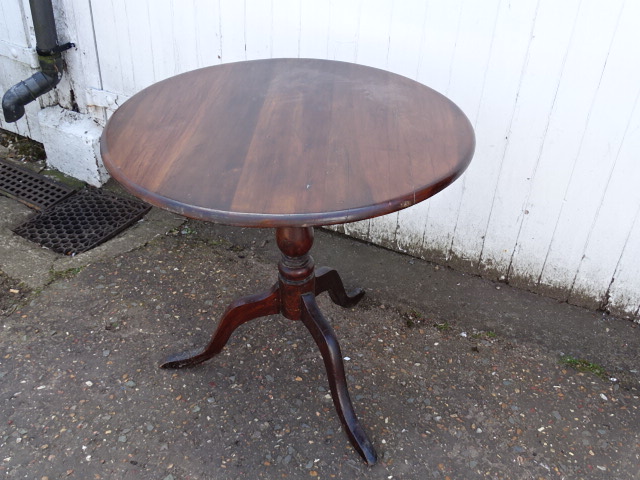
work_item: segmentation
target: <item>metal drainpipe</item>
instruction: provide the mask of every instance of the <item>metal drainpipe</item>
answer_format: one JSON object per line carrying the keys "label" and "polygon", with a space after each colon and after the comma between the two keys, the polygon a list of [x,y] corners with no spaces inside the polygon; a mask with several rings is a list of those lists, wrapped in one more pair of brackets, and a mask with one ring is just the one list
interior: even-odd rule
{"label": "metal drainpipe", "polygon": [[21,118],[25,112],[24,106],[43,94],[53,89],[59,82],[62,75],[63,64],[61,52],[75,46],[73,43],[58,45],[54,14],[51,0],[30,0],[30,7],[32,15],[36,39],[36,50],[38,55],[40,70],[30,77],[13,86],[5,92],[2,101],[2,106],[4,117],[7,122],[15,122]]}

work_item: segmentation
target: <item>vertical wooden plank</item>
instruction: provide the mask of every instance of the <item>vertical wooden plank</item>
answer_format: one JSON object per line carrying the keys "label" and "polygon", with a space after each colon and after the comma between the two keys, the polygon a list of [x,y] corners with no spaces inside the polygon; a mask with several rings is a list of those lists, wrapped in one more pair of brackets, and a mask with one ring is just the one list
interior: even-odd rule
{"label": "vertical wooden plank", "polygon": [[129,44],[128,48],[131,53],[134,87],[136,92],[150,85],[155,82],[153,65],[155,52],[151,41],[151,30],[148,13],[148,5],[146,1],[135,1],[122,4],[123,7],[127,25]]}
{"label": "vertical wooden plank", "polygon": [[393,18],[393,13],[392,9],[394,4],[393,0],[369,0],[361,11],[359,21],[357,53],[357,59],[358,63],[376,68],[387,69],[389,48],[390,46],[390,29]]}
{"label": "vertical wooden plank", "polygon": [[[485,86],[485,80],[491,59],[497,23],[501,17],[500,2],[477,3],[461,5],[457,18],[450,17],[450,21],[455,21],[455,29],[458,33],[450,53],[451,57],[448,64],[442,64],[441,68],[446,71],[432,77],[438,89],[447,95],[463,109],[473,124],[477,124],[477,115]],[[464,188],[464,177],[427,202],[429,209],[424,228],[424,238],[421,249],[428,257],[444,263],[448,260]],[[405,224],[411,225],[411,219],[401,213],[399,220],[400,228]],[[477,155],[472,164],[480,162]],[[398,237],[406,236],[400,229]]]}
{"label": "vertical wooden plank", "polygon": [[137,52],[131,38],[129,22],[135,22],[128,14],[125,0],[112,0],[108,1],[95,1],[91,2],[94,19],[94,27],[102,77],[103,88],[110,91],[131,95],[138,91],[135,77],[134,64],[134,56]]}
{"label": "vertical wooden plank", "polygon": [[640,301],[638,292],[640,292],[640,275],[638,275],[638,259],[640,259],[640,208],[638,208],[635,220],[629,235],[626,240],[624,249],[614,275],[615,280],[613,282],[608,293],[608,303],[606,307],[616,314],[623,313],[630,316],[634,316],[637,322],[640,317]]}
{"label": "vertical wooden plank", "polygon": [[278,0],[272,1],[272,29],[271,33],[272,51],[272,57],[277,58],[295,58],[300,56],[301,15],[301,2],[304,0],[290,0],[284,1]]}
{"label": "vertical wooden plank", "polygon": [[194,12],[196,9],[195,0],[172,0],[171,11],[173,25],[174,59],[176,66],[176,73],[180,73],[192,70],[198,68],[198,40],[196,36],[197,31]]}
{"label": "vertical wooden plank", "polygon": [[[449,75],[445,94],[466,112],[472,122],[477,123],[480,108],[492,99],[486,96],[492,93],[489,82],[504,75],[504,70],[499,74],[493,72],[505,66],[504,56],[510,55],[514,57],[525,51],[523,45],[527,43],[528,28],[535,15],[535,2],[528,2],[527,7],[519,9],[505,6],[503,0],[487,0],[481,3],[467,2],[462,5],[456,28],[458,32],[449,67]],[[510,63],[509,67],[515,72],[519,73],[518,64]],[[509,49],[501,45],[501,41],[513,42]]]}
{"label": "vertical wooden plank", "polygon": [[245,2],[237,0],[220,0],[221,50],[221,59],[222,63],[246,60],[246,46],[245,27],[246,15]]}
{"label": "vertical wooden plank", "polygon": [[386,68],[390,71],[412,79],[417,80],[419,63],[422,53],[421,47],[424,35],[424,25],[428,7],[428,2],[421,0],[394,0],[392,9],[388,43]]}
{"label": "vertical wooden plank", "polygon": [[129,22],[135,20],[128,17],[126,7],[126,0],[111,0],[112,7],[111,12],[114,19],[114,30],[109,33],[109,37],[103,40],[103,44],[108,41],[115,43],[116,50],[111,52],[118,57],[113,61],[119,64],[119,69],[121,77],[121,90],[116,90],[127,95],[131,95],[137,92],[134,70],[134,66],[135,62],[134,57],[135,53],[130,35]]}
{"label": "vertical wooden plank", "polygon": [[[269,0],[245,0],[246,11],[245,15],[245,38],[246,60],[272,58],[273,11],[273,3]],[[285,3],[289,3],[285,0]]]}
{"label": "vertical wooden plank", "polygon": [[25,47],[30,46],[29,37],[25,29],[25,25],[23,21],[23,11],[21,7],[20,0],[3,0],[0,4],[0,28],[0,39],[4,40],[14,45]]}
{"label": "vertical wooden plank", "polygon": [[[612,39],[618,23],[622,0],[605,4],[594,2],[583,2],[580,11],[560,82],[556,99],[536,170],[532,181],[531,192],[526,209],[529,213],[525,215],[514,252],[510,272],[510,281],[516,285],[536,286],[543,269],[560,215],[564,199],[576,160],[579,155],[596,93],[600,82]],[[598,35],[592,34],[597,29]]]}
{"label": "vertical wooden plank", "polygon": [[88,88],[102,89],[102,82],[97,54],[94,30],[94,20],[91,7],[91,2],[80,2],[73,0],[62,0],[62,7],[67,18],[67,37],[75,42],[76,47],[66,52],[65,57],[68,71],[67,76],[72,84],[74,90],[76,103],[82,112],[87,112],[100,122],[105,122],[104,111],[88,105],[86,92]]}
{"label": "vertical wooden plank", "polygon": [[300,27],[299,56],[302,58],[314,58],[325,59],[329,58],[328,50],[331,10],[331,3],[315,0],[302,0],[300,7]]}
{"label": "vertical wooden plank", "polygon": [[452,0],[447,2],[435,1],[427,2],[426,13],[423,26],[423,36],[420,49],[421,55],[417,69],[417,80],[422,83],[442,93],[446,94],[451,74],[451,66],[458,36],[458,25],[464,0]]}
{"label": "vertical wooden plank", "polygon": [[605,64],[582,143],[565,196],[541,279],[541,284],[555,288],[571,283],[575,279],[572,298],[580,303],[581,298],[602,298],[607,290],[635,215],[635,207],[640,201],[640,192],[637,186],[640,175],[638,158],[625,165],[627,157],[620,157],[622,146],[629,132],[638,128],[637,100],[640,95],[640,63],[629,62],[629,58],[640,58],[640,44],[638,40],[637,23],[640,18],[640,2],[626,2]]}
{"label": "vertical wooden plank", "polygon": [[514,115],[505,149],[488,225],[484,241],[480,266],[485,273],[496,277],[507,274],[511,258],[522,222],[527,212],[526,205],[541,149],[549,124],[558,89],[558,84],[562,75],[568,48],[580,6],[580,0],[575,0],[558,3],[552,0],[543,0],[540,4]]}
{"label": "vertical wooden plank", "polygon": [[[22,13],[22,26],[23,30],[26,40],[25,46],[35,48],[36,43],[35,32],[33,28],[33,20],[30,7],[30,0],[17,0],[20,4],[20,9]],[[55,7],[54,9],[54,15],[55,13]]]}
{"label": "vertical wooden plank", "polygon": [[362,0],[353,0],[349,1],[339,0],[331,0],[330,5],[330,22],[328,46],[328,58],[330,59],[357,63],[357,52],[360,15]]}
{"label": "vertical wooden plank", "polygon": [[[632,309],[640,302],[638,295],[640,291],[640,253],[634,256],[628,256],[635,247],[629,243],[634,226],[640,213],[640,190],[637,183],[640,178],[640,162],[637,157],[640,150],[640,93],[637,93],[633,112],[623,135],[623,139],[616,156],[612,174],[606,186],[606,191],[601,201],[575,280],[570,299],[572,303],[589,304],[584,300],[588,298],[594,299],[589,306],[606,308],[608,301],[629,314],[628,305],[621,305],[620,297],[629,297],[628,293],[624,294],[632,284],[636,295]],[[636,79],[636,85],[640,85],[638,65],[630,66],[628,72],[636,72],[629,77]],[[620,268],[625,272],[633,271],[631,278],[620,277]],[[617,299],[611,301],[608,296]]]}
{"label": "vertical wooden plank", "polygon": [[218,1],[204,0],[198,0],[194,11],[196,27],[197,51],[198,65],[202,67],[220,63],[221,56],[220,10]]}
{"label": "vertical wooden plank", "polygon": [[175,58],[175,33],[172,18],[172,0],[154,0],[146,2],[148,11],[148,19],[150,27],[150,36],[153,71],[153,77],[155,82],[159,81],[174,75],[177,73]]}
{"label": "vertical wooden plank", "polygon": [[115,1],[91,1],[91,5],[94,21],[94,30],[100,64],[100,68],[103,73],[102,82],[103,88],[114,92],[125,93],[125,84],[122,73],[123,69],[121,59],[119,53],[118,43],[121,36],[116,29],[116,20],[114,10]]}
{"label": "vertical wooden plank", "polygon": [[0,40],[10,42],[10,36],[9,29],[7,25],[9,18],[8,12],[5,12],[6,6],[5,8],[4,2],[0,2]]}
{"label": "vertical wooden plank", "polygon": [[482,248],[482,244],[490,214],[492,201],[507,139],[513,119],[515,106],[522,80],[523,70],[531,40],[531,35],[537,12],[537,2],[528,2],[512,3],[502,2],[499,9],[490,57],[476,123],[476,135],[478,139],[475,157],[467,173],[457,187],[462,191],[460,206],[451,248],[451,256],[456,259],[456,264],[466,268],[476,269]]}

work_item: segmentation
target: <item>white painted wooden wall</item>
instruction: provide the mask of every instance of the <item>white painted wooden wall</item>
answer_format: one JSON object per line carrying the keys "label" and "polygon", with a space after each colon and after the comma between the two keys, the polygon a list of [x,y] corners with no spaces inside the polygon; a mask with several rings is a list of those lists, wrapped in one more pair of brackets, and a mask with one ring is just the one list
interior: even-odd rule
{"label": "white painted wooden wall", "polygon": [[[591,307],[600,307],[638,319],[640,312],[640,0],[620,0],[318,0],[56,0],[65,39],[77,42],[77,49],[66,54],[69,70],[66,91],[61,85],[58,100],[69,105],[70,88],[81,111],[103,123],[116,106],[142,88],[177,73],[212,64],[271,57],[315,57],[354,62],[393,71],[419,81],[447,95],[465,111],[476,128],[478,150],[466,175],[436,197],[397,214],[344,226],[347,234],[493,278],[505,277],[510,283]],[[6,42],[29,47],[29,38],[20,25],[3,26],[19,5],[25,11],[26,0],[2,0],[0,14],[0,63],[6,69]],[[5,74],[0,74],[0,87],[7,85]]]}
{"label": "white painted wooden wall", "polygon": [[[19,81],[32,75],[38,65],[37,56],[35,52],[35,42],[30,32],[31,16],[27,2],[8,0],[0,0],[0,93],[2,94],[13,85]],[[3,117],[0,113],[0,127],[40,141],[40,133],[36,117],[41,104],[39,103],[27,106],[25,118],[16,124],[11,125],[5,124]]]}

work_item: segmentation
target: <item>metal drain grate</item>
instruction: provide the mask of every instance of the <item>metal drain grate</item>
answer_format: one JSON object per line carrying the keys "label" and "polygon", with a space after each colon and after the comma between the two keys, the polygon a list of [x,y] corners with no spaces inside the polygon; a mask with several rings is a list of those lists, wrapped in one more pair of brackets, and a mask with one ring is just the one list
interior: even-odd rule
{"label": "metal drain grate", "polygon": [[14,229],[15,233],[27,239],[40,244],[56,252],[67,255],[73,255],[87,251],[113,237],[140,219],[150,210],[150,206],[139,201],[123,198],[108,192],[91,187],[86,188],[35,215],[31,219]]}
{"label": "metal drain grate", "polygon": [[41,210],[50,206],[62,200],[72,194],[74,190],[67,186],[49,179],[41,175],[24,168],[17,166],[0,159],[0,193],[15,199],[28,206],[37,210]]}

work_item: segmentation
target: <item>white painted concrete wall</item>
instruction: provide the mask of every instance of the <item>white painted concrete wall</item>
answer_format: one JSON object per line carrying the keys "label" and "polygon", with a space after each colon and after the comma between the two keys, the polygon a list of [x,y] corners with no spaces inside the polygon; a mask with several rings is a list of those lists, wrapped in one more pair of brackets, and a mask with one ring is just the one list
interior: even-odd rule
{"label": "white painted concrete wall", "polygon": [[[79,46],[66,54],[69,71],[56,96],[39,102],[43,105],[57,101],[67,108],[75,102],[79,111],[102,124],[117,105],[139,90],[166,77],[195,68],[232,61],[274,57],[314,57],[356,62],[396,72],[435,88],[455,101],[467,114],[477,130],[477,152],[469,170],[457,183],[428,201],[397,214],[344,226],[345,233],[495,279],[504,276],[510,283],[591,307],[599,307],[636,318],[640,316],[640,73],[640,0],[519,0],[212,0],[55,0],[64,41],[71,40]],[[0,14],[0,87],[5,87],[26,74],[33,44],[26,0],[2,0]],[[30,116],[18,129],[38,139],[38,127]],[[6,45],[19,45],[22,60],[8,59]]]}

